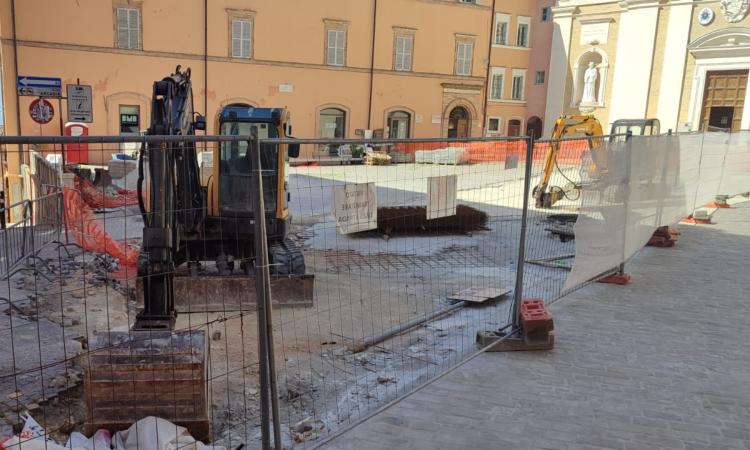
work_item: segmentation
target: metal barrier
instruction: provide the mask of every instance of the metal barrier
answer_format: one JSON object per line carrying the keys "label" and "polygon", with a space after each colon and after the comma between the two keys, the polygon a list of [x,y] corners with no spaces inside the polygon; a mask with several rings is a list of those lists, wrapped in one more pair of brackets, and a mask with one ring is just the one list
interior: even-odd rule
{"label": "metal barrier", "polygon": [[[76,214],[63,214],[61,191],[8,207],[24,209],[24,220],[5,229],[3,269],[11,278],[0,288],[8,306],[5,318],[0,317],[0,340],[8,343],[0,360],[10,361],[0,370],[0,415],[22,421],[20,413],[28,408],[49,435],[81,429],[80,423],[100,424],[89,412],[126,416],[139,401],[141,414],[174,417],[180,411],[203,408],[210,428],[201,436],[183,415],[195,436],[229,448],[274,444],[303,448],[315,445],[464,360],[479,349],[474,339],[481,330],[517,330],[519,300],[540,297],[549,303],[603,275],[599,273],[566,287],[566,279],[580,256],[581,233],[575,229],[579,217],[605,205],[626,204],[619,189],[601,189],[603,166],[610,186],[621,186],[639,202],[641,193],[629,172],[615,174],[617,164],[674,142],[696,140],[695,135],[625,140],[612,135],[538,142],[526,137],[503,138],[378,140],[280,139],[251,140],[251,136],[116,136],[76,138],[0,137],[0,148],[38,146],[43,151],[59,151],[69,144],[87,144],[90,159],[109,166],[107,171],[69,167],[86,193],[76,197]],[[133,360],[111,337],[116,333],[128,335],[143,301],[141,288],[149,275],[111,255],[138,253],[145,222],[149,220],[148,205],[136,206],[138,178],[144,192],[149,192],[149,171],[138,171],[141,147],[170,152],[187,143],[194,144],[200,157],[203,207],[175,207],[169,213],[185,217],[194,213],[211,219],[183,240],[191,240],[173,270],[177,316],[174,332],[205,335],[206,373],[191,367],[177,377],[168,364],[159,370],[96,372],[103,362]],[[741,185],[745,153],[728,150],[746,136],[733,136],[718,161],[710,150],[711,167],[720,167],[719,183],[698,177],[703,187],[690,185],[696,202],[707,192]],[[533,189],[540,181],[550,145],[560,146],[549,185],[564,190],[552,209],[536,207]],[[42,244],[66,238],[64,216],[75,217],[75,240],[100,244],[68,252]],[[9,271],[31,247],[43,262],[23,276]],[[620,240],[616,258],[600,270],[608,275],[629,257]],[[300,144],[302,158],[277,158],[280,145]],[[675,166],[661,165],[666,171],[652,174],[661,186],[670,182]],[[675,214],[662,208],[647,225],[656,226]],[[199,390],[207,394],[203,404],[192,402]],[[136,160],[111,159],[124,151]],[[107,389],[92,387],[94,381],[107,381]],[[606,226],[632,223],[627,217]],[[672,150],[658,153],[667,162]],[[263,211],[269,221],[254,221]],[[12,434],[8,422],[0,434]]]}
{"label": "metal barrier", "polygon": [[3,253],[0,257],[0,275],[4,278],[8,276],[18,263],[24,260],[33,247],[32,236],[32,203],[29,199],[13,204],[3,208],[0,212],[6,218],[10,213],[15,217],[21,217],[18,221],[8,224],[3,220],[3,228],[0,232],[0,239],[2,242]]}
{"label": "metal barrier", "polygon": [[[47,245],[54,242],[63,242],[65,230],[62,191],[45,195],[32,200],[21,201],[0,210],[3,216],[21,217],[19,221],[8,224],[4,221],[5,226],[0,232],[1,247],[4,251],[0,258],[0,279],[5,279],[15,272],[33,264],[37,253]],[[21,211],[15,213],[14,208]]]}

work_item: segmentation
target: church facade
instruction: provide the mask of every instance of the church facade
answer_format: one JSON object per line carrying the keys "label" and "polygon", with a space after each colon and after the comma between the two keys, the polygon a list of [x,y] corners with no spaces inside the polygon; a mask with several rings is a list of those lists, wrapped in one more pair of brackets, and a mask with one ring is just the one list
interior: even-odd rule
{"label": "church facade", "polygon": [[750,110],[744,110],[750,102],[747,86],[750,64],[750,0],[624,0],[618,1],[586,0],[559,0],[553,11],[554,22],[545,123],[551,125],[560,114],[594,114],[606,129],[617,119],[658,118],[661,124],[661,130],[688,131],[704,129],[750,129]]}

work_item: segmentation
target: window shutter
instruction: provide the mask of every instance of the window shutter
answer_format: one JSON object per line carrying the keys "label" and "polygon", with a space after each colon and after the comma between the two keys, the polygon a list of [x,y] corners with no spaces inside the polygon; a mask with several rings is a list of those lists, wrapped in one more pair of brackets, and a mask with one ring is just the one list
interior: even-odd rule
{"label": "window shutter", "polygon": [[326,45],[327,49],[326,57],[327,63],[331,65],[335,64],[335,39],[336,39],[334,30],[327,30],[327,41]]}
{"label": "window shutter", "polygon": [[336,63],[340,65],[344,65],[345,55],[345,35],[344,31],[337,31],[336,47]]}
{"label": "window shutter", "polygon": [[241,57],[241,31],[242,25],[240,21],[234,20],[232,22],[232,57]]}
{"label": "window shutter", "polygon": [[242,57],[249,58],[250,56],[250,38],[251,34],[250,30],[251,24],[249,21],[243,21],[242,24]]}
{"label": "window shutter", "polygon": [[139,28],[140,30],[139,22],[139,11],[135,9],[128,10],[129,21],[129,48],[134,49],[140,48],[139,35]]}
{"label": "window shutter", "polygon": [[407,35],[404,39],[405,50],[404,51],[404,60],[403,64],[404,70],[411,70],[412,51],[413,41],[413,37]]}
{"label": "window shutter", "polygon": [[122,8],[118,8],[116,20],[117,20],[117,48],[127,48],[128,42],[128,11]]}

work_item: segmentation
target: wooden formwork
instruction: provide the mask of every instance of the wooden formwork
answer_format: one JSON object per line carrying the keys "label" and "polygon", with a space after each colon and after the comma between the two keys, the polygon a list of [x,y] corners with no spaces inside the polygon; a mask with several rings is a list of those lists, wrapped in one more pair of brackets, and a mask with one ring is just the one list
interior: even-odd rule
{"label": "wooden formwork", "polygon": [[84,362],[88,363],[84,379],[84,393],[87,410],[85,428],[86,434],[92,434],[96,429],[103,428],[114,431],[126,429],[138,420],[147,416],[157,416],[187,428],[195,439],[206,439],[209,435],[209,423],[208,408],[210,401],[207,387],[208,369],[206,362],[206,336],[203,330],[177,331],[140,331],[110,332],[97,335],[91,352]]}

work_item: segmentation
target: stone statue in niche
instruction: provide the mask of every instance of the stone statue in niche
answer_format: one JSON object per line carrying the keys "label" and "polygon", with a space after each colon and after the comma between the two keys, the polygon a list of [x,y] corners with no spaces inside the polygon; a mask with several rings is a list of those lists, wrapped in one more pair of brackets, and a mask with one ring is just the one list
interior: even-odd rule
{"label": "stone statue in niche", "polygon": [[581,105],[592,105],[597,103],[597,98],[596,87],[598,76],[599,76],[598,71],[594,62],[589,62],[588,67],[584,74],[584,87],[581,101]]}

